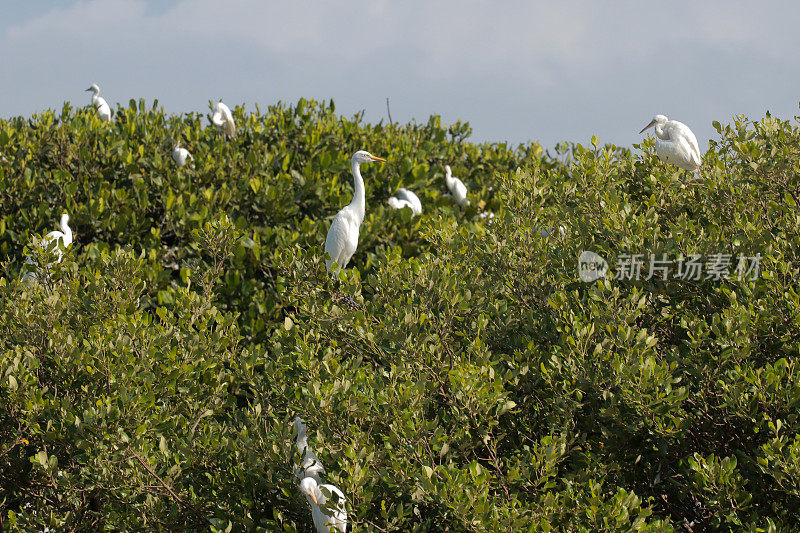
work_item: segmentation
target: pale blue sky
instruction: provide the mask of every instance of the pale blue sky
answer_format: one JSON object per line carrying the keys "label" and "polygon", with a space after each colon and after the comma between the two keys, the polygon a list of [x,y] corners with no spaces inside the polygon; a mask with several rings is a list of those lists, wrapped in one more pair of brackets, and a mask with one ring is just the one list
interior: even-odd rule
{"label": "pale blue sky", "polygon": [[394,120],[425,119],[433,112],[447,120],[467,119],[474,128],[474,140],[522,142],[534,140],[549,146],[562,139],[585,143],[594,133],[604,142],[628,145],[641,139],[637,132],[658,112],[687,123],[695,131],[702,147],[715,136],[711,121],[727,122],[736,113],[760,118],[766,110],[787,119],[798,114],[799,88],[800,2],[686,1],[660,2],[570,0],[558,2],[374,0],[269,2],[261,0],[176,0],[160,2],[142,0],[24,1],[5,1],[0,26],[0,117],[26,115],[48,108],[59,108],[65,99],[84,106],[90,98],[83,90],[95,81],[111,105],[134,98],[159,99],[168,112],[207,111],[207,100],[222,97],[228,105],[296,101],[299,97],[334,98],[340,111],[349,114],[363,108],[369,121],[385,118],[385,97],[390,97]]}

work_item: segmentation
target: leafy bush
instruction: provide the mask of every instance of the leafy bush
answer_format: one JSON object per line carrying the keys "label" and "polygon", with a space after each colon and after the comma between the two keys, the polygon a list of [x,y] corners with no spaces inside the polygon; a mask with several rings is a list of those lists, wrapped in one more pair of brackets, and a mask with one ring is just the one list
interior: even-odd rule
{"label": "leafy bush", "polygon": [[[797,127],[769,116],[755,123],[739,118],[723,128],[705,156],[702,178],[682,186],[679,171],[658,161],[648,140],[633,152],[611,146],[564,144],[547,154],[538,145],[470,144],[468,124],[443,125],[433,116],[426,124],[374,125],[336,115],[333,104],[304,100],[248,115],[234,109],[240,135],[228,142],[199,115],[170,116],[140,100],[117,112],[113,124],[102,124],[91,110],[70,108],[0,122],[0,234],[4,273],[0,281],[0,459],[2,526],[9,529],[311,530],[311,514],[292,477],[297,461],[290,421],[299,413],[309,424],[309,440],[334,483],[344,491],[356,531],[546,531],[783,530],[800,528],[800,369],[799,152]],[[699,280],[619,279],[579,282],[576,259],[582,250],[593,250],[615,266],[623,254],[761,256],[759,275]],[[352,266],[333,279],[325,272],[322,247],[331,218],[352,194],[348,157],[362,147],[391,162],[365,169],[367,213]],[[40,283],[25,285],[18,280],[25,257],[64,210],[70,214],[76,241]],[[473,205],[463,212],[446,199],[442,167],[447,162],[469,187]],[[417,191],[425,211],[418,218],[385,203],[400,185]],[[179,137],[196,159],[180,169],[171,161],[171,139]],[[542,229],[561,225],[566,233],[542,237]]]}

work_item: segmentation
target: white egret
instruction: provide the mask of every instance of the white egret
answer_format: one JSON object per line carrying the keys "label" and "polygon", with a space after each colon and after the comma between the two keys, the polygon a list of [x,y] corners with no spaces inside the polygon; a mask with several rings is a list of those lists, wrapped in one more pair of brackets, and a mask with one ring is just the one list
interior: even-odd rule
{"label": "white egret", "polygon": [[642,133],[649,128],[654,126],[656,138],[655,145],[657,155],[661,160],[674,165],[682,169],[697,173],[701,166],[702,159],[696,137],[688,126],[678,121],[670,120],[665,115],[656,115],[651,122],[639,132]]}
{"label": "white egret", "polygon": [[415,193],[404,188],[401,188],[397,190],[396,197],[390,197],[388,200],[388,204],[395,209],[400,209],[407,207],[411,210],[414,215],[420,215],[422,212],[422,205],[420,200]]}
{"label": "white egret", "polygon": [[[312,510],[312,517],[317,533],[329,533],[333,531],[345,533],[347,528],[347,513],[344,494],[336,486],[329,484],[319,485],[317,481],[310,477],[305,477],[300,484],[300,490],[306,497]],[[329,500],[334,500],[329,504]]]}
{"label": "white egret", "polygon": [[213,114],[211,118],[211,122],[228,137],[236,137],[236,127],[232,113],[229,107],[220,100],[218,103],[216,103],[213,109]]}
{"label": "white egret", "polygon": [[331,257],[326,262],[326,267],[329,271],[334,261],[339,267],[344,269],[357,249],[360,226],[365,216],[365,186],[360,170],[360,165],[372,162],[383,162],[387,160],[374,156],[366,151],[361,150],[354,153],[351,159],[351,169],[354,180],[354,194],[351,203],[344,207],[335,217],[327,234],[324,251]]}
{"label": "white egret", "polygon": [[[69,247],[73,241],[73,233],[68,224],[69,220],[69,215],[65,213],[61,215],[60,224],[61,231],[55,230],[48,233],[42,240],[40,244],[43,249],[47,250],[51,250],[56,257],[56,260],[47,264],[47,269],[54,264],[62,262],[63,257],[63,253],[62,249]],[[22,277],[23,281],[33,280],[37,277],[36,272],[38,268],[37,262],[30,257],[27,257],[25,271]]]}
{"label": "white egret", "polygon": [[92,84],[86,91],[93,91],[92,99],[92,103],[96,110],[98,116],[102,121],[111,122],[111,110],[105,99],[99,96],[100,90],[98,84]]}
{"label": "white egret", "polygon": [[404,188],[399,188],[397,192],[397,196],[400,200],[404,200],[411,204],[412,211],[419,216],[422,212],[422,204],[418,196],[414,192]]}
{"label": "white egret", "polygon": [[449,165],[445,165],[445,173],[446,171],[445,179],[447,187],[451,194],[454,200],[460,207],[465,208],[470,205],[470,201],[467,198],[467,188],[463,182],[458,178],[452,176],[452,172]]}
{"label": "white egret", "polygon": [[189,151],[185,148],[180,147],[180,141],[176,141],[176,143],[172,150],[172,157],[176,164],[180,167],[184,166],[188,159],[193,159],[193,158]]}
{"label": "white egret", "polygon": [[295,475],[299,481],[307,477],[313,479],[319,484],[321,481],[320,475],[325,472],[323,465],[315,454],[308,445],[307,436],[307,426],[299,416],[295,416],[295,425],[297,429],[296,445],[298,452],[303,455],[302,465],[295,468]]}

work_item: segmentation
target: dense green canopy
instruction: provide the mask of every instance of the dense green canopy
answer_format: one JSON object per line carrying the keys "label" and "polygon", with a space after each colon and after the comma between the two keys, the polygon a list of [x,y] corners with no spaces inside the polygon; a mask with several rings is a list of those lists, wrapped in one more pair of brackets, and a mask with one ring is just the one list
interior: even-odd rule
{"label": "dense green canopy", "polygon": [[[120,530],[309,531],[312,515],[292,473],[299,460],[290,423],[299,414],[308,424],[310,444],[326,468],[325,480],[344,490],[355,531],[544,531],[787,530],[800,528],[800,235],[800,133],[795,125],[772,118],[717,127],[700,178],[682,185],[680,172],[658,161],[648,140],[635,150],[564,143],[548,154],[537,145],[470,144],[467,124],[368,124],[336,115],[334,105],[303,100],[249,115],[234,109],[239,135],[228,142],[200,115],[173,116],[134,100],[105,125],[88,108],[0,121],[0,245],[0,520],[4,530]],[[331,218],[353,195],[348,157],[361,148],[390,161],[364,168],[368,208],[357,253],[337,280],[326,275],[322,248]],[[62,212],[69,212],[76,242],[42,282],[26,285],[17,281],[26,255],[38,253],[37,239],[55,227]],[[650,255],[670,262],[700,254],[705,271],[701,280],[647,274]],[[579,280],[578,256],[588,249],[609,261],[609,276],[589,284]],[[469,186],[471,206],[462,212],[444,194],[443,164]],[[419,194],[423,215],[390,209],[386,201],[401,185]],[[642,253],[642,276],[619,280],[623,258]],[[193,153],[194,161],[181,169],[170,158],[174,138]],[[718,254],[731,260],[728,277],[706,275]],[[739,257],[759,258],[758,272],[735,273]]]}

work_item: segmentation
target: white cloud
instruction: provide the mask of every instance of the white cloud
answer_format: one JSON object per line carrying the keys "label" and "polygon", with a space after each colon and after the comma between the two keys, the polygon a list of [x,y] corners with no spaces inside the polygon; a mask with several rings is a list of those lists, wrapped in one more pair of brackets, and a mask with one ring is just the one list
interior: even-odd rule
{"label": "white cloud", "polygon": [[796,100],[787,83],[796,78],[798,33],[793,29],[800,7],[787,1],[753,4],[739,1],[673,2],[656,5],[629,0],[610,2],[567,0],[560,3],[462,0],[388,2],[384,0],[265,2],[258,0],[183,0],[154,14],[144,0],[84,0],[8,26],[0,38],[0,67],[5,74],[0,81],[0,115],[25,114],[69,100],[89,102],[82,89],[95,80],[109,100],[125,102],[132,97],[158,98],[171,111],[204,110],[208,100],[224,97],[228,103],[293,101],[302,96],[336,99],[345,113],[367,108],[369,120],[383,116],[385,96],[391,96],[394,119],[425,118],[431,113],[469,120],[483,138],[503,139],[580,140],[596,133],[607,140],[635,141],[638,122],[658,111],[682,115],[676,117],[699,125],[699,135],[710,134],[710,122],[740,112],[758,114],[766,107],[795,110]]}

